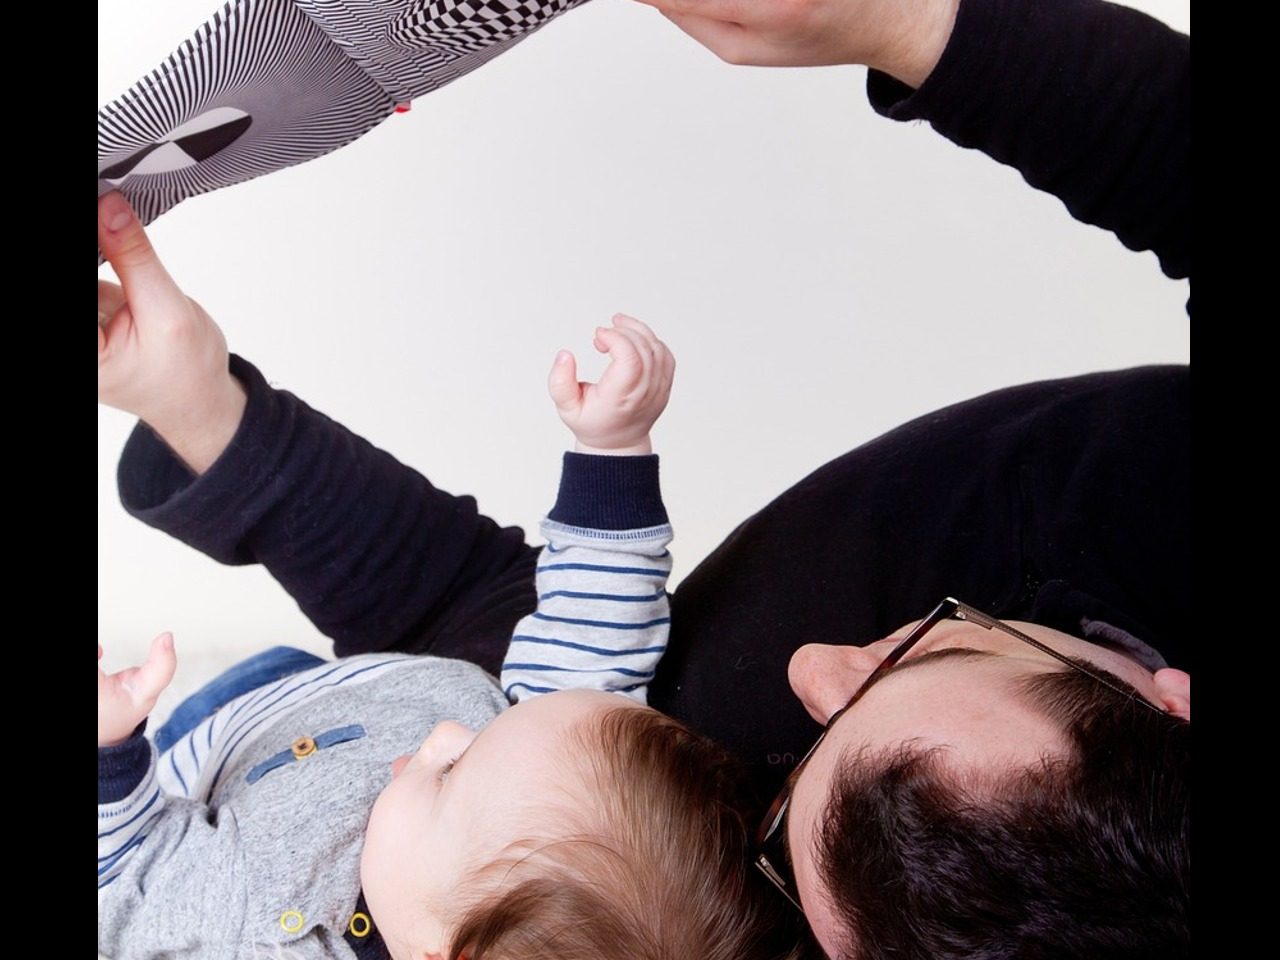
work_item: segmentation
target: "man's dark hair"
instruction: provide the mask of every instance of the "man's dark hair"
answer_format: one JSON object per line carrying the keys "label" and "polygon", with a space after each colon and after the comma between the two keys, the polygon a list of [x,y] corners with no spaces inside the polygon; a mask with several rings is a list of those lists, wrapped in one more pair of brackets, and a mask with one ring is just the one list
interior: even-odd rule
{"label": "man's dark hair", "polygon": [[841,957],[875,960],[908,958],[982,960],[1190,956],[1190,723],[1154,712],[1075,670],[1041,674],[1019,681],[1032,703],[1062,726],[1070,752],[977,788],[950,772],[939,752],[906,746],[884,755],[846,755],[835,776],[824,820],[816,839],[819,868],[843,926]]}

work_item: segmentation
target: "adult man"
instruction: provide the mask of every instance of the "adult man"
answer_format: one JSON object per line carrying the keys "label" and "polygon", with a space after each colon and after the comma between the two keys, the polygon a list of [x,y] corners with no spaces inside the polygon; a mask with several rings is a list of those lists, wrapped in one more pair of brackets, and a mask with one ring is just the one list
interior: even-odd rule
{"label": "adult man", "polygon": [[[831,956],[1027,956],[1189,952],[1189,729],[1190,676],[1167,668],[1152,644],[1176,661],[1189,663],[1189,477],[1188,372],[1151,369],[995,393],[909,425],[828,465],[753,518],[680,587],[674,614],[680,632],[756,655],[753,670],[779,668],[743,624],[773,623],[790,637],[834,638],[841,646],[802,646],[790,660],[790,684],[816,722],[836,721],[779,798],[795,888],[819,943]],[[864,0],[644,0],[729,62],[768,65],[862,63],[871,66],[867,91],[876,110],[898,120],[927,119],[945,136],[1017,167],[1031,184],[1057,194],[1077,218],[1112,229],[1132,249],[1152,249],[1172,277],[1191,276],[1189,40],[1138,13],[1092,0],[920,0],[903,4]],[[1023,628],[1057,652],[1118,677],[1161,716],[1002,631],[949,622],[933,629],[902,665],[862,686],[904,633],[858,648],[947,594],[1040,624]],[[819,551],[762,587],[787,542]],[[680,700],[711,693],[696,665],[680,671]],[[728,703],[730,741],[744,750],[753,720]],[[786,765],[792,718],[784,705],[774,757]]]}
{"label": "adult man", "polygon": [[[800,898],[818,941],[830,955],[1031,956],[1187,951],[1188,741],[1189,679],[1163,663],[1190,665],[1188,370],[1163,367],[1002,390],[911,423],[823,467],[743,525],[681,585],[674,598],[672,642],[650,702],[719,739],[749,761],[762,798],[778,791],[823,724],[852,699],[892,645],[880,639],[951,594],[992,615],[1032,622],[1022,632],[1092,666],[1082,675],[1008,633],[943,622],[929,631],[904,665],[878,679],[837,721],[784,795],[791,802],[782,821]],[[872,103],[896,119],[926,118],[950,137],[1017,166],[1033,184],[1055,191],[1077,217],[1113,229],[1129,246],[1154,250],[1171,276],[1190,276],[1189,43],[1149,19],[1096,1],[970,0],[922,4],[907,17],[881,16],[888,3],[685,0],[663,6],[680,26],[738,62],[753,60],[752,40],[768,40],[769,62],[870,62]],[[197,482],[171,465],[144,433],[134,438],[121,477],[133,510],[225,561],[263,561],[339,646],[425,650],[496,665],[512,623],[531,609],[532,552],[520,534],[479,517],[468,498],[447,498],[416,474],[322,420],[299,420],[280,446],[254,446],[267,433],[247,418],[225,457]],[[1156,711],[1098,682],[1099,669],[1134,688]],[[332,538],[328,554],[293,549],[297,535]],[[885,28],[866,48],[841,46],[840,38],[869,36],[871,21]]]}

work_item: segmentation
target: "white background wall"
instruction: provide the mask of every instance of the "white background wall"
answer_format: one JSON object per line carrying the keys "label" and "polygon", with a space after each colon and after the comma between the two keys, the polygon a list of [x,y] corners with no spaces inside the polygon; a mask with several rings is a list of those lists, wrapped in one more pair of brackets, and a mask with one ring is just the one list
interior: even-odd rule
{"label": "white background wall", "polygon": [[[152,238],[174,275],[222,324],[233,349],[254,360],[268,376],[421,470],[445,490],[474,493],[488,514],[532,533],[554,496],[560,453],[571,440],[545,396],[544,377],[557,347],[574,347],[592,378],[600,367],[589,344],[592,328],[620,309],[645,319],[670,343],[680,363],[673,399],[654,436],[677,538],[677,580],[743,519],[812,468],[914,415],[1012,383],[1148,363],[1190,361],[1187,285],[1163,278],[1153,255],[1128,253],[1110,234],[1073,222],[1057,199],[1031,191],[1014,171],[946,142],[926,126],[897,124],[876,116],[866,102],[861,68],[774,70],[725,66],[649,8],[623,0],[593,0],[486,67],[425,98],[351,146],[315,162],[184,203],[153,225]],[[99,635],[112,670],[141,655],[155,632],[176,632],[182,691],[240,655],[280,641],[324,651],[325,643],[263,570],[222,568],[128,518],[115,499],[114,461],[132,424],[122,413],[99,408]],[[99,0],[99,104],[117,96],[192,32],[217,5],[211,0]],[[1144,0],[1134,5],[1189,32],[1189,0]]]}

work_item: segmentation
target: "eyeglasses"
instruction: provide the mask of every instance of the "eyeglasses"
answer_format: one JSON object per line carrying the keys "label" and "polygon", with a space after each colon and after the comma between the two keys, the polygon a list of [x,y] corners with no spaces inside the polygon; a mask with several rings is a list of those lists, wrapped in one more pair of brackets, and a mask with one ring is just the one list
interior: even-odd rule
{"label": "eyeglasses", "polygon": [[944,620],[961,620],[1014,637],[1071,668],[1090,677],[1129,700],[1139,703],[1158,713],[1164,713],[1159,707],[1105,676],[1003,622],[952,598],[947,598],[904,637],[866,678],[843,707],[831,716],[821,734],[789,775],[780,792],[769,808],[758,832],[755,865],[778,890],[802,913],[798,890],[785,846],[785,818],[796,781],[807,763],[835,724],[862,696],[868,689],[899,662],[931,629]]}

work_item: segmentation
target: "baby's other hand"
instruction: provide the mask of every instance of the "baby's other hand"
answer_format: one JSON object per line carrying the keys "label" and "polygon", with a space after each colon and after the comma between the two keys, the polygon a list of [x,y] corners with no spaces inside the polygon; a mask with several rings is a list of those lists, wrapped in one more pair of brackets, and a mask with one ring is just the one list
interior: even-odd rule
{"label": "baby's other hand", "polygon": [[578,382],[575,356],[564,349],[556,357],[548,381],[549,391],[561,418],[574,434],[577,452],[612,455],[638,455],[652,453],[649,431],[668,403],[676,362],[669,349],[644,323],[623,314],[613,316],[613,326],[596,328],[593,344],[598,351],[609,354],[610,361],[598,384]]}
{"label": "baby's other hand", "polygon": [[[116,745],[128,739],[136,728],[151,712],[160,694],[173,679],[176,663],[172,634],[165,632],[154,639],[146,662],[140,667],[132,667],[111,675],[106,675],[99,664],[98,671],[98,747],[104,747]],[[98,645],[98,660],[102,659],[103,649]]]}
{"label": "baby's other hand", "polygon": [[178,287],[163,266],[131,208],[119,193],[111,193],[98,200],[98,243],[123,285],[98,280],[98,402],[129,412],[148,423],[197,474],[208,468],[235,434],[245,406],[245,390],[228,370],[228,351],[225,336],[210,316]]}

